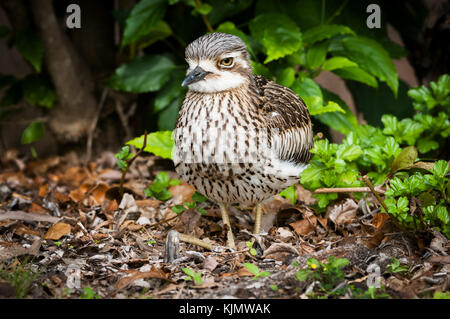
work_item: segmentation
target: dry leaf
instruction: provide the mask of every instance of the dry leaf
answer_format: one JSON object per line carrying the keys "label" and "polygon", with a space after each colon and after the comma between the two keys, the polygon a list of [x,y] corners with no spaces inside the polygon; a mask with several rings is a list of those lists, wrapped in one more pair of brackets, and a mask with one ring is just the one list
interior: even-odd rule
{"label": "dry leaf", "polygon": [[58,240],[63,236],[69,234],[71,231],[71,227],[70,225],[65,223],[59,222],[52,226],[47,232],[44,237],[44,239],[57,240]]}
{"label": "dry leaf", "polygon": [[217,267],[218,263],[214,257],[212,256],[207,256],[203,262],[203,269],[205,269],[211,271],[212,271]]}
{"label": "dry leaf", "polygon": [[55,223],[55,222],[59,221],[59,218],[53,216],[40,214],[28,213],[21,211],[11,211],[9,212],[0,212],[0,221],[9,219],[13,220],[34,221],[39,221]]}
{"label": "dry leaf", "polygon": [[331,221],[335,224],[340,226],[345,224],[350,223],[355,219],[358,206],[353,200],[348,198],[344,202],[328,207],[327,212]]}
{"label": "dry leaf", "polygon": [[186,202],[192,202],[192,196],[195,192],[195,188],[185,183],[182,183],[182,184],[169,187],[169,191],[172,193],[174,205],[178,205],[182,204]]}
{"label": "dry leaf", "polygon": [[166,274],[163,270],[153,267],[150,271],[146,272],[142,272],[137,270],[133,271],[130,276],[127,276],[122,278],[116,283],[115,287],[116,289],[114,293],[116,293],[120,290],[128,286],[135,281],[139,279],[150,278],[155,278],[159,279],[168,280],[168,274]]}
{"label": "dry leaf", "polygon": [[236,273],[239,277],[244,277],[253,276],[251,277],[255,276],[254,274],[250,272],[247,268],[243,267],[239,269]]}
{"label": "dry leaf", "polygon": [[309,217],[289,224],[295,231],[297,234],[302,235],[307,235],[313,232],[315,229],[317,225],[317,219],[314,215]]}

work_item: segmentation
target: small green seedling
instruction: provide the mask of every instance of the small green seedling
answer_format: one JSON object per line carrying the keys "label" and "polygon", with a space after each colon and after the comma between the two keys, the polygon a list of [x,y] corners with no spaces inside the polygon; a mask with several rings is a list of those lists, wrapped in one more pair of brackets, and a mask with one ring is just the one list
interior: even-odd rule
{"label": "small green seedling", "polygon": [[157,242],[153,239],[151,240],[146,241],[146,242],[148,245],[152,245],[156,243]]}
{"label": "small green seedling", "polygon": [[195,192],[192,196],[192,198],[193,202],[186,202],[182,205],[175,205],[172,207],[172,211],[178,214],[182,213],[188,209],[195,209],[203,215],[205,215],[206,211],[202,208],[196,205],[204,202],[208,199],[205,196],[198,192]]}
{"label": "small green seedling", "polygon": [[7,270],[0,267],[0,279],[3,279],[11,283],[16,293],[16,297],[19,299],[24,298],[28,293],[34,281],[38,277],[39,273],[33,270],[31,264],[29,264],[27,258],[24,261],[17,263],[12,270]]}
{"label": "small green seedling", "polygon": [[80,296],[81,299],[100,299],[100,296],[93,291],[89,286],[85,286],[83,290],[84,290],[82,294]]}
{"label": "small green seedling", "polygon": [[165,201],[172,198],[172,194],[168,189],[168,187],[180,184],[182,182],[178,179],[170,179],[168,172],[159,172],[155,178],[151,186],[147,187],[144,191],[145,197],[153,197],[160,200]]}
{"label": "small green seedling", "polygon": [[185,278],[186,282],[187,281],[193,280],[197,285],[201,285],[203,282],[202,276],[201,272],[196,272],[193,270],[189,268],[182,268],[182,271],[187,275]]}
{"label": "small green seedling", "polygon": [[275,284],[273,284],[269,287],[274,291],[278,291],[278,286]]}
{"label": "small green seedling", "polygon": [[387,268],[388,272],[393,273],[400,273],[408,271],[408,266],[404,265],[401,265],[398,259],[396,258],[391,258],[391,263],[387,265]]}
{"label": "small green seedling", "polygon": [[62,245],[62,242],[60,241],[54,241],[54,244],[58,246],[58,247]]}
{"label": "small green seedling", "polygon": [[450,299],[450,292],[446,291],[448,292],[435,291],[433,297],[433,299]]}
{"label": "small green seedling", "polygon": [[114,156],[118,159],[117,164],[122,171],[124,171],[127,169],[128,163],[127,161],[133,157],[134,155],[131,151],[130,153],[130,148],[129,146],[125,146],[119,151],[121,152],[116,153]]}
{"label": "small green seedling", "polygon": [[250,254],[254,256],[258,255],[257,254],[257,252],[255,248],[253,248],[253,246],[252,242],[248,241],[247,240],[246,245],[249,249]]}
{"label": "small green seedling", "polygon": [[[345,267],[350,263],[348,259],[344,258],[335,258],[334,256],[330,256],[327,263],[323,263],[314,258],[307,258],[307,268],[298,270],[296,274],[296,279],[303,282],[309,279],[315,281],[320,281],[319,287],[322,292],[326,292],[330,293],[338,284],[344,280],[344,274],[341,268]],[[345,289],[338,289],[340,290],[332,293],[334,294],[338,294]]]}
{"label": "small green seedling", "polygon": [[259,278],[263,277],[270,276],[270,272],[267,271],[261,272],[257,266],[251,263],[244,263],[243,266],[249,271],[256,276],[253,277],[253,280],[257,280]]}

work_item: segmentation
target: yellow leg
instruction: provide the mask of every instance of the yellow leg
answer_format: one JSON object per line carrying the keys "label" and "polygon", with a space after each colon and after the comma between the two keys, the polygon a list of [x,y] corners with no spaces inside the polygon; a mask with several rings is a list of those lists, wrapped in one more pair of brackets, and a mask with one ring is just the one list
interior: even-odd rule
{"label": "yellow leg", "polygon": [[223,224],[228,226],[227,237],[227,245],[229,248],[236,249],[235,245],[234,238],[231,227],[227,209],[226,205],[222,204],[218,205],[220,206],[222,216]]}
{"label": "yellow leg", "polygon": [[260,203],[258,203],[256,207],[255,225],[254,226],[254,234],[259,234],[260,232],[261,221],[262,213],[262,204]]}

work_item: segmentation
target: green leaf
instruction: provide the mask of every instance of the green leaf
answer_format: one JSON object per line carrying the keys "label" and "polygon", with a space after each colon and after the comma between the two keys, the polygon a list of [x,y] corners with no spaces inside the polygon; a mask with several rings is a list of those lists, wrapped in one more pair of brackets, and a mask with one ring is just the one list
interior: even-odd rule
{"label": "green leaf", "polygon": [[258,275],[260,273],[259,268],[255,265],[251,263],[244,263],[243,266],[249,271],[255,275]]}
{"label": "green leaf", "polygon": [[171,59],[163,55],[151,55],[136,58],[132,61],[117,68],[113,76],[109,79],[108,83],[111,88],[118,90],[135,93],[142,93],[156,91],[160,89],[169,79],[171,73],[175,66]]}
{"label": "green leaf", "polygon": [[206,3],[201,3],[201,5],[195,7],[195,11],[202,15],[207,15],[211,12],[213,8],[210,4]]}
{"label": "green leaf", "polygon": [[200,193],[196,191],[192,196],[192,200],[197,203],[202,203],[206,201],[207,199],[207,197],[206,197]]}
{"label": "green leaf", "polygon": [[431,171],[437,178],[444,178],[447,173],[448,173],[449,169],[448,163],[447,162],[443,160],[438,160],[440,161],[435,162]]}
{"label": "green leaf", "polygon": [[34,68],[37,72],[41,71],[42,62],[44,54],[44,45],[41,39],[35,31],[29,30],[24,30],[17,32],[14,38],[14,44],[17,49],[22,55]]}
{"label": "green leaf", "polygon": [[54,104],[57,99],[57,94],[53,89],[48,81],[44,78],[38,75],[32,75],[25,78],[22,82],[24,97],[30,105],[37,105],[42,107],[51,108]]}
{"label": "green leaf", "polygon": [[336,25],[322,24],[318,26],[311,28],[305,31],[303,36],[303,40],[306,44],[310,44],[321,41],[325,39],[328,39],[338,35],[350,34],[354,35],[355,34],[349,27],[342,25]]}
{"label": "green leaf", "polygon": [[161,131],[167,131],[172,130],[175,128],[176,122],[177,117],[174,115],[178,114],[180,108],[183,100],[183,96],[180,95],[175,99],[165,108],[158,114],[158,129]]}
{"label": "green leaf", "polygon": [[284,68],[281,72],[277,77],[277,81],[278,83],[287,87],[290,87],[293,83],[295,80],[295,71],[293,68],[289,67],[288,68]]}
{"label": "green leaf", "polygon": [[346,68],[351,67],[357,67],[358,65],[354,62],[344,57],[337,56],[331,58],[327,60],[323,63],[322,68],[324,70],[332,71],[338,69]]}
{"label": "green leaf", "polygon": [[176,205],[172,207],[172,211],[178,214],[183,212],[187,210],[185,206],[181,205]]}
{"label": "green leaf", "polygon": [[194,270],[193,270],[189,268],[182,268],[182,271],[189,276],[194,277],[195,275],[195,274]]}
{"label": "green leaf", "polygon": [[397,96],[398,86],[398,76],[394,65],[387,51],[377,42],[371,39],[363,37],[347,37],[340,40],[343,48],[343,50],[338,50],[339,55],[347,56],[351,60],[356,62],[361,68],[375,76],[381,81],[386,82],[393,92],[395,96]]}
{"label": "green leaf", "polygon": [[344,79],[357,81],[365,84],[372,87],[376,88],[378,87],[378,83],[375,77],[374,77],[359,67],[357,66],[353,66],[349,67],[341,68],[333,70],[333,72],[339,76]]}
{"label": "green leaf", "polygon": [[303,282],[307,280],[309,276],[310,272],[310,270],[306,269],[300,269],[302,270],[298,270],[296,274],[296,279],[301,282]]}
{"label": "green leaf", "polygon": [[22,134],[21,141],[22,144],[29,144],[40,140],[44,137],[45,131],[45,127],[43,123],[41,122],[33,122],[26,128]]}
{"label": "green leaf", "polygon": [[138,45],[141,49],[149,46],[156,42],[164,39],[168,37],[173,34],[173,32],[169,24],[163,20],[159,20],[149,33],[141,38]]}
{"label": "green leaf", "polygon": [[158,21],[162,19],[164,16],[167,4],[166,0],[142,0],[135,5],[127,19],[123,37],[121,44],[122,48],[131,43],[136,41],[140,39],[144,36],[149,34]]}
{"label": "green leaf", "polygon": [[269,13],[256,16],[253,20],[250,21],[249,27],[252,36],[264,46],[267,56],[265,63],[279,59],[295,52],[301,48],[302,39],[302,35],[295,22],[285,15],[274,13]]}
{"label": "green leaf", "polygon": [[348,134],[351,132],[356,130],[359,126],[357,118],[343,100],[337,95],[323,88],[322,87],[322,92],[324,97],[324,101],[328,104],[328,101],[335,101],[346,113],[338,112],[331,112],[325,113],[318,115],[318,119],[323,123],[340,132],[344,134]]}
{"label": "green leaf", "polygon": [[399,170],[406,168],[414,163],[417,158],[418,154],[417,149],[413,146],[409,146],[405,148],[400,152],[400,153],[395,159],[391,166],[391,171],[390,169],[391,174]]}
{"label": "green leaf", "polygon": [[126,160],[130,159],[135,155],[132,153],[130,153],[130,149],[129,146],[125,146],[121,148],[121,149],[118,153],[114,155],[117,159],[123,160],[127,161]]}
{"label": "green leaf", "polygon": [[[172,159],[172,151],[175,145],[172,139],[172,131],[160,131],[158,132],[151,133],[147,135],[147,144],[143,151],[145,151],[167,159]],[[144,135],[139,137],[125,143],[129,145],[134,145],[136,148],[141,149],[143,145],[144,139]]]}
{"label": "green leaf", "polygon": [[156,95],[154,103],[154,112],[158,112],[162,110],[168,106],[172,101],[178,97],[182,96],[186,90],[181,85],[182,82],[185,76],[185,71],[181,70],[174,70],[171,75],[169,80]]}
{"label": "green leaf", "polygon": [[282,191],[279,195],[291,201],[292,204],[295,204],[298,196],[297,191],[295,184],[294,184]]}
{"label": "green leaf", "polygon": [[306,53],[306,66],[311,69],[314,69],[323,64],[325,60],[327,52],[328,47],[328,43],[327,41],[312,45]]}

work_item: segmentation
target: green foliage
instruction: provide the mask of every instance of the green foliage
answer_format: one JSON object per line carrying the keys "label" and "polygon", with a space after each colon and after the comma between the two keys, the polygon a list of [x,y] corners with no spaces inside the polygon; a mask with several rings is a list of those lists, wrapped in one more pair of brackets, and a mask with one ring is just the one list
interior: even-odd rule
{"label": "green foliage", "polygon": [[256,256],[257,255],[257,251],[254,247],[253,249],[253,243],[249,241],[248,242],[247,240],[246,245],[249,249],[249,251],[252,256]]}
{"label": "green foliage", "polygon": [[400,273],[408,271],[408,266],[404,265],[401,265],[398,259],[396,258],[391,258],[391,263],[387,265],[387,270],[392,273]]}
{"label": "green foliage", "polygon": [[433,299],[450,299],[450,292],[446,292],[436,291],[433,296]]}
{"label": "green foliage", "polygon": [[415,114],[412,118],[406,118],[400,121],[395,117],[391,115],[383,115],[382,120],[385,127],[383,131],[385,134],[393,136],[400,143],[404,143],[410,145],[416,145],[420,153],[427,153],[431,151],[436,150],[444,144],[446,138],[450,135],[450,122],[449,118],[450,112],[450,76],[446,74],[440,76],[437,82],[430,82],[430,89],[424,86],[408,90],[408,94],[413,100],[413,106],[419,113]]}
{"label": "green foliage", "polygon": [[149,56],[138,57],[132,61],[123,65],[116,69],[115,73],[109,80],[108,84],[112,89],[135,93],[140,93],[158,91],[169,79],[171,73],[175,66],[171,58],[163,55],[147,55]]}
{"label": "green foliage", "polygon": [[83,292],[80,296],[81,299],[100,299],[100,297],[93,289],[88,286],[86,286],[85,288],[84,286]]}
{"label": "green foliage", "polygon": [[[174,128],[176,116],[185,92],[180,86],[186,66],[182,58],[184,47],[191,41],[215,26],[215,31],[230,33],[238,36],[246,43],[251,56],[254,72],[265,76],[293,89],[298,95],[304,99],[311,114],[321,121],[335,129],[346,134],[357,120],[340,99],[323,98],[323,89],[313,80],[324,70],[331,71],[339,76],[376,87],[379,81],[385,81],[396,94],[398,85],[397,75],[388,52],[377,41],[359,35],[348,25],[330,23],[338,15],[345,5],[339,8],[332,4],[333,12],[328,12],[328,4],[286,2],[275,4],[261,0],[253,2],[249,0],[235,1],[187,1],[140,0],[131,10],[125,20],[121,48],[130,46],[130,60],[118,67],[108,82],[109,86],[114,89],[134,93],[157,92],[152,107],[158,118],[157,122],[159,130],[170,130]],[[136,49],[152,47],[162,40],[170,47],[170,55],[162,54],[147,55],[136,57]],[[184,21],[187,28],[205,23],[205,28],[195,29],[194,33],[181,28],[176,24],[180,20]],[[326,12],[329,17],[327,23],[322,19],[316,19],[315,13]],[[256,13],[242,16],[245,21],[239,20],[239,27],[234,18],[245,11]],[[168,10],[168,6],[176,5],[178,10]],[[254,4],[254,9],[248,9]]]}
{"label": "green foliage", "polygon": [[294,184],[282,191],[279,195],[291,201],[292,204],[295,204],[298,196],[297,191],[295,184]]}
{"label": "green foliage", "polygon": [[192,202],[186,202],[182,205],[175,205],[172,207],[172,211],[178,214],[182,213],[188,209],[195,209],[199,212],[205,216],[206,212],[203,208],[197,206],[200,204],[206,201],[207,199],[205,196],[200,193],[196,191],[192,196]]}
{"label": "green foliage", "polygon": [[202,274],[201,272],[196,272],[193,270],[189,268],[182,268],[182,271],[187,275],[185,278],[186,282],[187,281],[193,280],[195,284],[200,285],[203,283]]}
{"label": "green foliage", "polygon": [[[147,142],[144,151],[154,154],[163,158],[172,159],[172,154],[174,147],[174,142],[172,138],[172,131],[158,131],[160,132],[155,132],[147,134]],[[135,146],[136,148],[141,149],[143,145],[144,141],[144,135],[136,138],[132,140],[127,142],[126,144]]]}
{"label": "green foliage", "polygon": [[270,276],[270,272],[267,271],[261,272],[257,266],[251,263],[244,263],[243,266],[250,272],[255,275],[252,280],[256,280],[262,277]]}
{"label": "green foliage", "polygon": [[172,198],[172,194],[168,189],[168,187],[180,184],[182,182],[178,179],[170,179],[169,174],[166,172],[162,171],[158,173],[150,187],[145,188],[144,193],[146,197],[153,197],[163,201],[165,201]]}
{"label": "green foliage", "polygon": [[307,258],[307,268],[298,270],[296,274],[296,280],[303,282],[308,280],[315,281],[319,281],[319,292],[322,292],[333,295],[334,294],[341,294],[345,292],[346,288],[345,285],[343,288],[333,291],[338,284],[344,280],[344,272],[341,270],[351,262],[345,258],[335,258],[334,256],[330,256],[327,263],[323,263],[314,258]]}
{"label": "green foliage", "polygon": [[45,133],[45,127],[43,123],[41,122],[31,122],[33,123],[29,124],[22,134],[21,141],[22,144],[29,144],[39,140],[42,139]]}
{"label": "green foliage", "polygon": [[[385,194],[386,197],[384,201],[388,209],[388,213],[399,221],[401,225],[411,230],[422,230],[434,227],[440,231],[448,238],[450,238],[450,216],[449,212],[450,204],[449,190],[450,178],[446,176],[449,171],[448,162],[441,160],[434,163],[433,168],[427,173],[416,172],[412,173],[409,172],[400,174],[389,181],[389,187]],[[420,209],[416,209],[411,212],[411,202],[417,203],[421,203]]]}
{"label": "green foliage", "polygon": [[118,159],[117,164],[122,171],[125,171],[128,166],[128,162],[126,162],[134,156],[134,154],[130,152],[130,148],[129,146],[125,146],[119,151],[121,152],[116,153],[114,156]]}
{"label": "green foliage", "polygon": [[37,72],[41,71],[42,62],[44,54],[44,45],[42,41],[38,35],[34,31],[30,30],[23,30],[16,33],[13,40],[13,43],[17,49],[22,55],[34,68]]}
{"label": "green foliage", "polygon": [[8,269],[0,268],[0,278],[10,283],[13,287],[16,293],[16,298],[20,299],[25,297],[28,293],[32,285],[40,273],[35,271],[30,263],[29,264],[26,258],[24,261],[15,263],[13,269]]}

